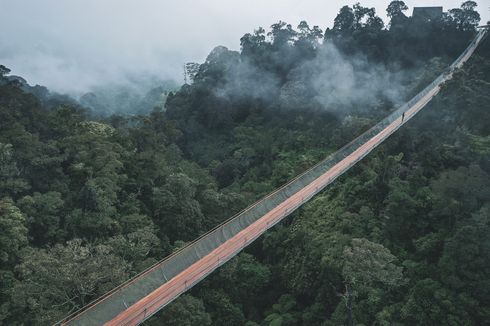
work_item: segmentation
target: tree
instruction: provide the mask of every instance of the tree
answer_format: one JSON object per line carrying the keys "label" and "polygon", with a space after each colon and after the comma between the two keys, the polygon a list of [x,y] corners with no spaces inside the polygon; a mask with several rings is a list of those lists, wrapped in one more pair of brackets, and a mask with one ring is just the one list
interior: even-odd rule
{"label": "tree", "polygon": [[12,299],[10,308],[13,316],[21,313],[26,323],[35,324],[51,324],[71,312],[75,311],[127,279],[129,270],[127,262],[113,254],[112,248],[106,245],[95,245],[85,244],[80,240],[71,240],[65,246],[58,244],[48,249],[30,249],[25,251],[22,256],[22,262],[16,267],[19,277],[19,281],[12,290],[11,295]]}
{"label": "tree", "polygon": [[296,305],[296,301],[293,296],[289,294],[285,294],[279,298],[277,303],[272,305],[272,310],[263,321],[269,326],[282,326],[295,325],[298,320],[297,314],[293,309]]}
{"label": "tree", "polygon": [[366,27],[367,27],[371,30],[375,31],[379,31],[383,29],[384,28],[384,24],[383,20],[379,17],[375,15],[375,11],[374,10],[370,12],[366,23]]}
{"label": "tree", "polygon": [[244,314],[244,310],[242,306],[233,302],[225,291],[221,289],[216,290],[207,288],[199,293],[199,297],[202,297],[207,311],[209,311],[213,325],[219,326],[238,325],[244,325],[246,320]]}
{"label": "tree", "polygon": [[[394,177],[389,183],[389,193],[386,197],[385,202],[385,208],[383,214],[385,218],[385,224],[384,228],[385,236],[392,241],[401,244],[406,244],[411,243],[413,238],[419,235],[427,224],[427,213],[420,209],[427,205],[428,200],[417,200],[416,196],[411,191],[409,182]],[[424,198],[430,198],[431,191],[425,187],[420,189],[420,194],[424,191],[429,194]]]}
{"label": "tree", "polygon": [[10,315],[9,308],[11,300],[12,289],[16,281],[13,270],[18,261],[22,251],[28,246],[28,241],[27,234],[28,230],[25,225],[25,217],[9,198],[0,199],[0,324]]}
{"label": "tree", "polygon": [[93,121],[85,121],[77,125],[76,133],[63,139],[61,146],[67,156],[68,171],[70,175],[70,184],[74,209],[68,214],[67,223],[68,230],[76,237],[92,238],[102,236],[111,236],[118,232],[119,227],[116,221],[118,196],[126,176],[123,172],[123,159],[126,153],[123,147],[114,140],[114,128],[106,124]]}
{"label": "tree", "polygon": [[18,170],[17,164],[14,158],[13,147],[11,144],[5,144],[0,142],[0,198],[4,196],[13,196],[20,192],[29,188],[28,184],[25,180],[21,178],[19,168]]}
{"label": "tree", "polygon": [[444,244],[442,255],[438,262],[438,266],[441,272],[441,282],[452,291],[467,298],[461,304],[466,312],[472,312],[473,318],[479,324],[484,324],[486,320],[490,317],[490,309],[481,309],[479,302],[486,302],[490,300],[490,279],[487,277],[490,272],[490,241],[488,234],[490,231],[490,206],[488,203],[469,218],[458,222],[453,235],[447,238]]}
{"label": "tree", "polygon": [[187,62],[189,63],[186,63],[184,68],[185,70],[185,74],[186,78],[189,78],[190,83],[193,83],[196,75],[198,74],[200,66],[200,64],[192,62]]}
{"label": "tree", "polygon": [[217,276],[217,281],[231,298],[233,302],[237,302],[243,305],[245,311],[253,305],[254,298],[259,297],[261,293],[270,282],[271,272],[267,266],[259,262],[250,254],[243,253],[233,259],[225,265]]}
{"label": "tree", "polygon": [[404,11],[408,10],[408,6],[404,3],[404,1],[395,0],[390,3],[386,10],[387,12],[387,16],[392,19],[397,16],[404,15]]}
{"label": "tree", "polygon": [[11,71],[11,70],[3,65],[0,65],[0,78],[1,78],[10,73]]}
{"label": "tree", "polygon": [[190,295],[183,295],[176,300],[163,310],[161,314],[149,321],[149,325],[161,325],[163,321],[165,325],[172,326],[208,326],[212,324],[210,316],[205,309],[202,300],[196,298]]}
{"label": "tree", "polygon": [[167,176],[166,184],[153,190],[152,202],[153,210],[153,216],[155,223],[159,226],[162,233],[167,235],[172,242],[176,240],[191,240],[196,237],[202,229],[204,216],[202,214],[199,202],[195,199],[197,182],[181,172]]}
{"label": "tree", "polygon": [[358,291],[361,291],[372,286],[384,286],[388,288],[400,286],[403,278],[402,272],[402,268],[395,265],[396,257],[391,254],[390,251],[381,245],[369,241],[365,239],[353,239],[351,245],[346,247],[343,254],[344,264],[342,271],[345,284],[345,292],[344,296],[347,308],[347,325],[353,325],[354,323],[352,314],[353,310],[353,301],[356,296]]}
{"label": "tree", "polygon": [[[266,33],[264,28],[260,27],[255,30],[253,34],[247,32],[240,40],[241,50],[241,54],[246,57],[253,57],[261,54],[261,49],[263,49],[266,42]],[[262,58],[256,58],[260,60]]]}
{"label": "tree", "polygon": [[393,28],[398,26],[402,26],[408,19],[406,15],[405,16],[404,11],[408,10],[408,6],[404,3],[404,1],[395,0],[390,3],[386,10],[387,11],[387,15],[390,19],[390,27]]}
{"label": "tree", "polygon": [[477,27],[479,22],[480,22],[480,14],[474,9],[478,6],[476,2],[472,1],[465,1],[461,6],[462,11],[463,9],[464,19],[464,29],[467,30],[473,30]]}
{"label": "tree", "polygon": [[106,244],[113,248],[113,253],[124,259],[124,260],[137,266],[136,270],[140,270],[141,265],[148,257],[150,253],[155,250],[158,251],[160,242],[154,231],[149,227],[145,227],[143,228],[125,235],[118,235],[109,239]]}
{"label": "tree", "polygon": [[453,325],[459,325],[466,324],[472,317],[464,310],[463,305],[465,299],[469,299],[463,294],[453,292],[444,287],[438,282],[431,278],[428,278],[417,281],[411,288],[404,303],[400,310],[400,320],[403,324],[418,325],[432,325],[436,324]]}
{"label": "tree", "polygon": [[474,1],[465,1],[465,2],[461,4],[461,9],[465,11],[472,11],[478,6],[476,2]]}
{"label": "tree", "polygon": [[272,25],[271,26],[271,30],[268,34],[268,36],[271,36],[273,41],[272,43],[276,48],[280,48],[284,46],[289,44],[297,34],[296,31],[293,30],[292,25],[285,23],[287,22],[280,21]]}
{"label": "tree", "polygon": [[39,246],[56,243],[65,238],[65,232],[60,222],[60,218],[63,214],[64,201],[61,198],[61,194],[57,192],[49,192],[42,194],[36,192],[33,196],[26,196],[19,200],[19,206],[26,215],[32,240],[35,245]]}
{"label": "tree", "polygon": [[12,200],[8,198],[0,199],[0,269],[6,269],[12,266],[16,262],[22,248],[24,248],[27,244],[27,229],[25,225],[26,224],[24,215],[21,212],[14,204]]}
{"label": "tree", "polygon": [[468,167],[461,166],[455,170],[448,170],[444,172],[436,179],[432,181],[431,188],[435,195],[432,214],[440,218],[443,225],[453,227],[458,219],[469,216],[478,209],[485,202],[485,198],[489,198],[490,194],[490,176],[476,164],[473,164]]}
{"label": "tree", "polygon": [[343,6],[340,10],[339,14],[338,14],[334,20],[334,24],[333,29],[335,31],[344,32],[344,33],[353,31],[354,27],[355,16],[354,15],[353,9],[348,6]]}
{"label": "tree", "polygon": [[[372,30],[381,30],[384,25],[383,21],[376,15],[375,8],[370,8],[361,6],[360,3],[356,3],[351,9],[349,6],[343,6],[340,10],[334,21],[333,31],[344,33],[342,34],[351,33],[356,30],[358,31],[366,27]],[[329,35],[326,33],[326,37]]]}
{"label": "tree", "polygon": [[[447,59],[458,56],[474,32],[464,26],[476,10],[470,1],[454,12],[459,28],[450,16],[421,25],[407,18],[403,1],[392,1],[389,7],[390,29],[386,30],[373,8],[343,6],[324,47],[318,40],[321,30],[302,20],[295,30],[286,21],[273,25],[269,34],[262,27],[241,37],[242,53],[217,46],[202,65],[190,63],[198,73],[189,72],[193,83],[169,94],[165,108],[140,116],[101,118],[48,93],[45,89],[5,82],[12,77],[0,77],[0,199],[7,197],[0,206],[0,258],[7,257],[0,265],[0,325],[49,324],[188,242],[308,168],[373,125],[377,119],[388,114],[398,98],[409,97],[428,84],[447,66]],[[477,55],[442,88],[442,94],[431,102],[434,110],[428,110],[409,128],[401,130],[337,181],[248,249],[191,290],[195,297],[186,296],[167,307],[149,323],[177,325],[341,325],[350,314],[349,322],[367,325],[485,324],[489,319],[489,233],[490,109],[490,68],[487,43],[482,43]],[[384,76],[382,84],[401,83],[407,92],[388,94],[383,90],[379,102],[359,95],[357,81],[375,84],[378,72]],[[101,107],[109,96],[128,109],[139,105],[130,93],[106,91],[84,96],[87,103]],[[359,97],[359,109],[350,102],[332,114],[331,99]],[[147,106],[162,98],[163,89],[154,88],[140,105]],[[401,275],[394,256],[404,265],[409,282],[395,289]],[[349,90],[339,95],[339,87],[325,90],[324,81]],[[427,67],[421,67],[423,78],[416,78],[419,63],[428,62]],[[338,70],[339,62],[349,66],[345,72]]]}
{"label": "tree", "polygon": [[374,16],[375,14],[375,9],[361,6],[360,3],[356,3],[353,7],[354,19],[354,29],[359,30],[366,25],[367,21],[368,18]]}
{"label": "tree", "polygon": [[473,1],[465,1],[461,6],[461,8],[457,8],[449,10],[449,13],[451,16],[458,29],[462,31],[474,31],[480,21],[480,14],[474,9],[477,7],[477,3]]}
{"label": "tree", "polygon": [[307,41],[311,43],[318,42],[318,40],[322,37],[323,33],[321,29],[317,26],[313,26],[311,29],[306,21],[301,21],[298,26],[299,33],[298,34],[299,40],[303,40]]}
{"label": "tree", "polygon": [[206,79],[208,86],[212,85],[216,82],[222,79],[227,77],[232,68],[236,66],[239,62],[239,53],[235,51],[231,51],[227,48],[223,46],[216,46],[210,53],[207,57],[205,62],[200,66],[199,73],[195,76],[194,81],[202,80]]}

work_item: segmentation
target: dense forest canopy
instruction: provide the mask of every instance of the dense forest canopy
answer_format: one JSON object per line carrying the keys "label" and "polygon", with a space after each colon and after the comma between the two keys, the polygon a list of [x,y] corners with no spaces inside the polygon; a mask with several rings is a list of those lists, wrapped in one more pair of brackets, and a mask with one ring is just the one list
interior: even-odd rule
{"label": "dense forest canopy", "polygon": [[[177,91],[166,94],[165,108],[161,108],[163,88],[154,90],[153,96],[130,101],[136,113],[152,104],[157,107],[148,114],[100,116],[87,106],[90,96],[79,102],[9,75],[9,68],[0,65],[0,323],[7,325],[47,325],[61,319],[172,252],[309,167],[368,128],[431,81],[464,50],[474,34],[480,19],[472,0],[432,21],[407,16],[404,1],[392,1],[386,10],[390,21],[384,24],[373,9],[358,4],[341,8],[332,28],[324,31],[303,21],[295,28],[283,21],[242,36],[240,52],[217,46],[202,64],[186,64],[188,82]],[[470,61],[419,116],[339,180],[204,281],[148,321],[148,325],[338,325],[342,324],[421,325],[484,325],[490,318],[490,45],[487,38]]]}

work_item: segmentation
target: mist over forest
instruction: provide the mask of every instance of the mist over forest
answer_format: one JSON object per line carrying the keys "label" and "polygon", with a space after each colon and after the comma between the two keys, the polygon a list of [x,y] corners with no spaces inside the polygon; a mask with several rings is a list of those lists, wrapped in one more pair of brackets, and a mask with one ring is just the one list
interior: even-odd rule
{"label": "mist over forest", "polygon": [[[411,13],[404,1],[385,2],[386,16],[365,3],[336,7],[333,21],[319,27],[302,20],[296,27],[285,21],[271,21],[268,28],[258,26],[239,37],[239,51],[217,44],[202,62],[189,60],[179,66],[180,82],[163,72],[142,70],[119,79],[107,75],[107,82],[67,85],[66,92],[32,84],[0,61],[0,325],[52,325],[171,254],[297,176],[363,133],[426,87],[466,49],[477,33],[485,7],[469,0],[454,8],[423,8]],[[244,325],[248,326],[351,325],[486,325],[490,319],[490,64],[490,39],[486,37],[466,64],[443,85],[439,94],[419,113],[350,170],[212,274],[143,323],[147,325]]]}

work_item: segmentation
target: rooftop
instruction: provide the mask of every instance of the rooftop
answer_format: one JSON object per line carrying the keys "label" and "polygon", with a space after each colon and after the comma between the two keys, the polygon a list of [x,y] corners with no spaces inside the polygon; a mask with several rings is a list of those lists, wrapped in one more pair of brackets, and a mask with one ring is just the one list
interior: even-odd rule
{"label": "rooftop", "polygon": [[443,13],[443,7],[441,6],[435,6],[433,7],[414,7],[413,13],[412,17],[416,19],[419,18],[426,20],[432,20],[437,19],[441,17]]}

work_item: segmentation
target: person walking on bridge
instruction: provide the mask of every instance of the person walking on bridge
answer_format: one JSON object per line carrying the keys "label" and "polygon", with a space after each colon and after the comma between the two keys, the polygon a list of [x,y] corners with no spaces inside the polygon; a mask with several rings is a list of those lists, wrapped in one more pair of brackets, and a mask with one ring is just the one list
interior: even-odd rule
{"label": "person walking on bridge", "polygon": [[401,122],[403,123],[405,115],[405,112],[402,113],[402,118]]}

